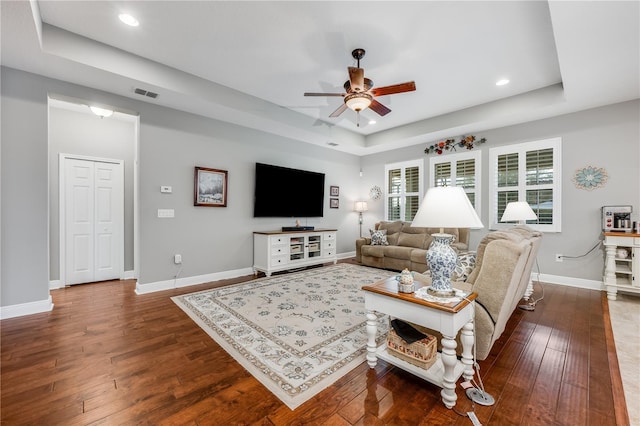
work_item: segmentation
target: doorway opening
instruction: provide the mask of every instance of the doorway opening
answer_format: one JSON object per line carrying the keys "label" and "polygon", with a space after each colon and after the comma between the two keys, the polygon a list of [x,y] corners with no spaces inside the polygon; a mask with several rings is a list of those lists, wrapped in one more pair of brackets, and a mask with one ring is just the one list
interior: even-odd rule
{"label": "doorway opening", "polygon": [[[115,111],[112,116],[101,118],[90,111],[88,102],[57,95],[49,95],[49,216],[50,290],[74,284],[112,279],[134,279],[138,277],[138,179],[139,117],[136,113]],[[114,206],[121,218],[114,217]],[[114,186],[120,185],[121,180],[122,194]],[[64,182],[73,176],[74,183]],[[94,232],[88,233],[90,227]]]}

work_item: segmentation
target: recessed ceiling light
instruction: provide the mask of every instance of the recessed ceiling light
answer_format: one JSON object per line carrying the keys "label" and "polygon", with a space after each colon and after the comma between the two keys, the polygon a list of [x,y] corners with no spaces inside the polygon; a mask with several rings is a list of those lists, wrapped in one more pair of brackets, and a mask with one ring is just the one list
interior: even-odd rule
{"label": "recessed ceiling light", "polygon": [[372,125],[377,123],[376,120],[371,120],[367,123],[371,125]]}
{"label": "recessed ceiling light", "polygon": [[502,86],[507,84],[511,81],[507,79],[500,79],[502,80],[498,80],[495,84],[498,86]]}
{"label": "recessed ceiling light", "polygon": [[137,19],[130,15],[125,13],[119,15],[119,19],[124,23],[130,26],[134,26],[135,27],[139,25],[139,23]]}

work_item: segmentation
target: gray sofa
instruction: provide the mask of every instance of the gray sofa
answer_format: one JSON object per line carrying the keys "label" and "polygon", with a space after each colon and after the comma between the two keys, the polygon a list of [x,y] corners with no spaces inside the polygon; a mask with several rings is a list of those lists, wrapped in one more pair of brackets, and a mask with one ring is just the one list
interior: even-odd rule
{"label": "gray sofa", "polygon": [[[356,261],[367,266],[400,271],[406,268],[413,271],[424,272],[428,270],[426,259],[426,253],[432,240],[431,234],[440,232],[440,228],[411,227],[411,222],[397,221],[391,222],[383,221],[375,224],[375,230],[386,231],[387,245],[373,245],[371,237],[364,237],[356,240]],[[443,232],[456,236],[452,246],[456,251],[460,252],[468,250],[470,231],[466,228],[445,228]]]}

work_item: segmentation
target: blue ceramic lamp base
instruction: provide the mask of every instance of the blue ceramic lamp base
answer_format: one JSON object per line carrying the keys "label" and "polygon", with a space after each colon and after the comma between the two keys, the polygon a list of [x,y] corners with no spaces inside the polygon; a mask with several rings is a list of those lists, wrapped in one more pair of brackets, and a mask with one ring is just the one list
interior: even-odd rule
{"label": "blue ceramic lamp base", "polygon": [[451,297],[455,296],[455,291],[452,287],[450,278],[457,261],[457,255],[451,246],[455,237],[453,235],[441,233],[432,234],[433,241],[427,253],[426,258],[428,264],[431,272],[432,284],[427,290],[428,294],[438,297]]}

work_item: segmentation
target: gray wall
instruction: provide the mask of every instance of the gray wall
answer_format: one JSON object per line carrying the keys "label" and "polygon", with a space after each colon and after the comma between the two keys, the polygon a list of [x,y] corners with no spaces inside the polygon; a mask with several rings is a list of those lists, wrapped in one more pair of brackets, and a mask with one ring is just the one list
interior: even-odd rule
{"label": "gray wall", "polygon": [[[255,162],[262,162],[326,173],[325,214],[323,218],[303,220],[303,224],[338,229],[338,253],[352,252],[358,232],[357,214],[351,210],[359,192],[359,157],[222,122],[3,67],[1,71],[2,85],[2,200],[1,307],[48,299],[49,280],[57,278],[49,259],[49,164],[47,97],[49,93],[67,98],[84,99],[140,114],[139,143],[139,242],[140,249],[139,280],[141,284],[172,279],[178,271],[172,260],[175,253],[183,254],[182,278],[252,267],[252,232],[277,229],[294,223],[295,219],[257,219],[252,217],[253,177]],[[193,207],[193,175],[195,166],[224,169],[229,172],[228,208]],[[340,185],[340,209],[329,209],[328,192],[329,185]],[[175,219],[157,219],[158,208],[174,208]],[[160,185],[172,185],[173,194],[160,194]],[[277,202],[296,202],[284,196]]]}
{"label": "gray wall", "polygon": [[[604,205],[633,205],[633,220],[640,221],[640,101],[631,101],[538,121],[475,133],[478,138],[485,137],[488,142],[475,148],[482,151],[482,207],[481,218],[486,225],[489,217],[488,193],[489,173],[489,149],[498,146],[557,137],[562,137],[562,233],[545,233],[538,257],[540,272],[544,274],[601,281],[604,267],[604,254],[601,248],[581,259],[565,259],[561,264],[555,261],[556,252],[567,256],[578,256],[584,254],[601,239],[600,208]],[[375,184],[384,187],[384,164],[420,158],[425,158],[425,181],[429,179],[428,160],[423,151],[426,146],[435,141],[425,141],[424,145],[415,146],[361,158],[365,174],[365,189]],[[572,178],[576,170],[589,165],[604,168],[608,173],[608,183],[602,188],[591,191],[582,190],[575,187]],[[383,203],[379,201],[369,204],[374,208],[365,215],[365,222],[368,227],[384,216]],[[472,230],[471,246],[475,247],[488,230]]]}
{"label": "gray wall", "polygon": [[17,73],[1,69],[1,151],[1,226],[1,265],[0,304],[6,306],[46,300],[49,296],[48,211],[48,177],[46,80],[32,79],[27,82],[17,80]]}
{"label": "gray wall", "polygon": [[134,211],[133,200],[134,178],[133,180],[136,133],[134,122],[106,118],[102,119],[90,112],[86,113],[51,107],[49,111],[49,168],[50,256],[50,280],[59,280],[60,245],[59,234],[59,153],[71,154],[120,160],[124,160],[124,184],[125,188],[124,199],[124,271],[132,271],[134,267],[134,231],[133,227]]}
{"label": "gray wall", "polygon": [[[371,184],[384,185],[384,163],[427,157],[420,145],[360,158],[331,150],[182,112],[2,67],[1,224],[1,306],[47,300],[50,275],[48,138],[47,93],[80,99],[86,99],[140,113],[139,189],[140,241],[139,280],[142,284],[172,279],[177,271],[172,254],[182,253],[184,262],[181,278],[251,267],[252,261],[252,231],[276,229],[293,224],[293,220],[252,218],[253,166],[256,161],[317,171],[326,173],[326,195],[330,185],[340,185],[340,209],[329,209],[327,196],[324,219],[309,219],[307,224],[338,229],[338,254],[352,252],[358,232],[357,215],[352,209],[354,200],[367,199]],[[640,102],[635,101],[535,122],[477,133],[489,141],[481,147],[483,165],[487,164],[489,147],[559,136],[563,138],[563,231],[557,234],[546,234],[539,258],[542,273],[595,280],[601,280],[603,262],[601,251],[584,259],[554,263],[553,254],[577,255],[585,252],[600,238],[599,207],[605,204],[633,204],[634,220],[638,220],[639,200],[639,128]],[[193,207],[193,169],[196,165],[229,171],[228,208]],[[576,189],[570,179],[575,169],[588,165],[603,167],[609,171],[609,182],[605,188],[589,192]],[[383,202],[369,201],[370,212],[365,213],[365,229],[383,217]],[[158,208],[174,208],[175,219],[157,219]],[[172,185],[173,194],[160,194],[160,185]],[[488,196],[486,185],[488,176],[486,165],[483,169],[484,199]],[[471,244],[475,245],[485,231],[475,231]],[[482,219],[487,222],[488,206],[483,201]],[[281,202],[296,202],[283,196]],[[361,166],[364,177],[358,177]]]}

